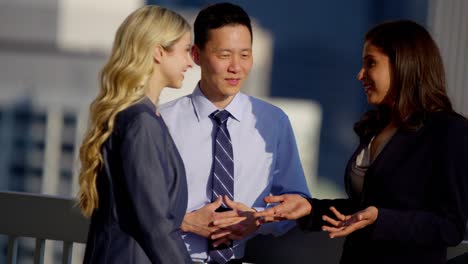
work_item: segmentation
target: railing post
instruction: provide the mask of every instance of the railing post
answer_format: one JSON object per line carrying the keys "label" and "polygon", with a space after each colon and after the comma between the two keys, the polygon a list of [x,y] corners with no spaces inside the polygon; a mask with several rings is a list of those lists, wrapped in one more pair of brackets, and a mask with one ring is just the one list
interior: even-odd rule
{"label": "railing post", "polygon": [[9,239],[8,243],[7,264],[17,264],[17,260],[18,244],[18,238],[15,236],[9,236],[8,241]]}
{"label": "railing post", "polygon": [[73,246],[73,242],[64,241],[63,244],[63,251],[62,260],[62,264],[71,264],[72,256]]}
{"label": "railing post", "polygon": [[42,193],[51,195],[55,195],[58,193],[60,181],[60,161],[62,142],[63,113],[61,108],[54,106],[49,106],[46,110],[46,115],[47,119],[46,124],[46,136],[44,140],[45,144],[44,156],[43,171],[41,187]]}
{"label": "railing post", "polygon": [[37,238],[36,238],[36,242],[34,254],[34,264],[43,264],[44,262],[45,241],[45,239]]}

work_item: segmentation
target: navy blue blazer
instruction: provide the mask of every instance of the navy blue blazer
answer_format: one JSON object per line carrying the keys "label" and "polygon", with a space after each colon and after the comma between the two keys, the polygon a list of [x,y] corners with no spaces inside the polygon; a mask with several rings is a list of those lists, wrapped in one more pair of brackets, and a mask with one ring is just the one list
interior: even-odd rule
{"label": "navy blue blazer", "polygon": [[140,102],[131,106],[118,114],[115,120],[115,126],[111,135],[102,147],[104,166],[97,178],[97,186],[99,198],[99,207],[92,214],[85,254],[84,263],[94,263],[98,264],[113,263],[138,263],[192,263],[180,234],[180,225],[186,212],[187,200],[187,186],[184,166],[174,143],[162,118],[155,114],[156,110],[155,105],[146,97]]}
{"label": "navy blue blazer", "polygon": [[468,122],[457,114],[439,112],[430,114],[423,127],[416,131],[398,130],[368,169],[365,176],[362,194],[353,194],[350,181],[350,167],[356,156],[369,142],[362,142],[349,161],[345,175],[345,184],[349,199],[326,200],[310,199],[313,208],[311,214],[298,220],[300,227],[310,230],[320,230],[321,226],[327,224],[321,219],[324,214],[332,216],[328,207],[334,206],[343,213],[351,214],[370,206],[376,206],[380,212],[374,224],[350,234],[346,239],[343,249],[341,263],[445,263],[447,246],[456,246],[463,239],[468,216]]}

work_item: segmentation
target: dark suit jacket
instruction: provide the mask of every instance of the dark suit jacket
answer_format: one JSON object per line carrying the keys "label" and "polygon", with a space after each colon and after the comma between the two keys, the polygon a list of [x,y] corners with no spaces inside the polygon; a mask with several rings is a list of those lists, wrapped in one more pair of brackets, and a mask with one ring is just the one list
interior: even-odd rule
{"label": "dark suit jacket", "polygon": [[121,263],[192,263],[181,237],[179,227],[186,211],[187,201],[187,186],[184,166],[163,119],[155,114],[156,108],[148,98],[144,98],[142,102],[136,104],[119,113],[116,118],[113,132],[103,146],[102,150],[104,165],[97,178],[97,185],[99,197],[99,208],[93,212],[86,248],[84,263],[108,264]]}
{"label": "dark suit jacket", "polygon": [[365,176],[362,194],[352,193],[349,173],[351,162],[355,160],[356,156],[368,142],[362,142],[348,163],[344,179],[349,199],[326,200],[310,199],[313,209],[311,215],[299,219],[300,227],[311,230],[318,230],[326,223],[321,220],[323,214],[331,215],[328,208],[332,205],[346,214],[351,214],[370,206],[376,206],[379,211],[378,218],[374,224],[350,234],[345,241],[341,263],[445,263],[447,246],[457,245],[463,238],[468,214],[468,125],[465,119],[455,114],[443,113],[431,113],[423,127],[416,131],[406,131],[399,129],[369,168]]}

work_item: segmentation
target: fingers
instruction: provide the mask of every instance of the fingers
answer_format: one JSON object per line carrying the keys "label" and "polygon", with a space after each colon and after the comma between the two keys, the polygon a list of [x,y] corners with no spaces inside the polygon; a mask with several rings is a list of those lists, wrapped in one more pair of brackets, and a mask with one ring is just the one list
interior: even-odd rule
{"label": "fingers", "polygon": [[323,227],[322,225],[322,231],[324,231],[329,232],[329,233],[342,231],[345,228],[343,227],[333,227],[324,225]]}
{"label": "fingers", "polygon": [[210,235],[210,237],[212,240],[216,240],[226,236],[227,237],[229,237],[231,239],[237,239],[236,236],[240,235],[241,237],[247,227],[241,224],[230,225],[229,227],[220,229]]}
{"label": "fingers", "polygon": [[310,206],[307,201],[307,204],[289,203],[287,201],[275,206],[267,209],[262,212],[258,212],[254,214],[254,217],[278,217],[284,220],[284,219],[295,220],[301,217],[310,213],[310,209],[305,208],[308,206],[310,208]]}
{"label": "fingers", "polygon": [[245,238],[244,234],[243,236],[242,233],[238,234],[234,233],[232,233],[227,237],[231,240],[241,240]]}
{"label": "fingers", "polygon": [[226,195],[224,195],[224,200],[226,204],[226,205],[235,210],[244,211],[254,212],[255,210],[244,204],[240,202],[236,202],[232,200]]}
{"label": "fingers", "polygon": [[217,247],[220,245],[225,244],[229,246],[231,244],[231,240],[227,237],[223,237],[223,238],[215,240],[212,245],[216,248]]}
{"label": "fingers", "polygon": [[216,248],[217,247],[220,245],[225,244],[229,246],[232,242],[232,240],[242,240],[244,237],[241,235],[237,235],[232,233],[218,239],[213,239],[214,241],[212,245]]}
{"label": "fingers", "polygon": [[235,210],[230,210],[232,211],[219,212],[215,212],[213,215],[214,219],[222,219],[226,218],[239,217],[239,213]]}
{"label": "fingers", "polygon": [[277,222],[287,220],[287,219],[283,217],[279,217],[276,216],[272,217],[266,217],[261,220],[265,221],[265,223],[270,222]]}
{"label": "fingers", "polygon": [[329,232],[329,236],[330,238],[341,237],[346,236],[355,231],[363,228],[368,225],[369,225],[369,221],[363,220],[354,223],[350,225],[343,227],[334,229],[333,227],[328,227],[324,226],[322,229]]}
{"label": "fingers", "polygon": [[219,208],[222,204],[222,200],[223,201],[221,196],[217,196],[219,197],[215,200],[217,201],[215,201],[210,204],[209,205],[213,207],[215,209]]}
{"label": "fingers", "polygon": [[286,218],[273,216],[274,217],[266,216],[268,217],[259,218],[258,220],[259,224],[262,224],[274,222],[278,222],[282,221],[287,220]]}
{"label": "fingers", "polygon": [[331,206],[330,209],[335,215],[339,220],[344,221],[346,220],[346,216],[340,213],[335,207]]}
{"label": "fingers", "polygon": [[238,207],[236,202],[233,201],[226,196],[228,195],[223,195],[223,198],[225,203],[228,207],[233,209],[237,209],[237,207]]}
{"label": "fingers", "polygon": [[237,202],[235,202],[232,200],[226,195],[224,195],[224,200],[226,205],[231,208],[234,209],[238,209],[239,206]]}
{"label": "fingers", "polygon": [[230,207],[236,210],[240,211],[239,215],[247,215],[242,212],[246,212],[250,213],[248,217],[260,218],[259,221],[261,223],[274,222],[285,220],[294,220],[299,218],[310,213],[312,208],[309,202],[303,197],[299,195],[295,194],[284,194],[286,195],[272,196],[268,196],[263,199],[267,203],[279,203],[277,205],[260,212],[257,212],[253,209],[246,206],[241,203],[232,201],[227,197],[224,198],[226,204]]}
{"label": "fingers", "polygon": [[278,196],[266,196],[264,199],[265,202],[268,203],[274,203],[283,202],[284,200],[284,195],[280,195]]}
{"label": "fingers", "polygon": [[330,232],[329,235],[330,238],[341,237],[346,236],[360,228],[358,228],[358,224],[353,224],[355,225],[350,225],[345,227],[341,230],[333,231]]}
{"label": "fingers", "polygon": [[213,220],[213,225],[219,228],[225,228],[239,223],[247,219],[245,218],[247,217],[232,217],[230,218],[219,219],[214,221]]}
{"label": "fingers", "polygon": [[342,222],[340,221],[338,221],[326,215],[323,215],[322,218],[322,220],[332,225],[333,226],[337,227],[341,227],[342,226]]}
{"label": "fingers", "polygon": [[212,240],[218,240],[224,237],[226,237],[232,233],[232,231],[227,229],[222,229],[220,230],[219,230],[213,233],[210,237]]}
{"label": "fingers", "polygon": [[[253,217],[253,213],[257,211],[247,206],[242,203],[233,201],[226,196],[224,196],[224,200],[225,204],[233,210],[231,210],[223,212],[216,212],[212,215],[215,220],[219,220],[228,218],[232,218],[233,219],[229,220],[219,222],[219,223],[224,224],[230,222],[238,222],[238,220],[245,220],[245,217]],[[215,225],[217,225],[216,222]]]}
{"label": "fingers", "polygon": [[263,210],[265,211],[257,212],[253,213],[253,217],[258,218],[269,218],[267,219],[277,218],[286,219],[283,211],[283,204],[279,204],[279,205]]}
{"label": "fingers", "polygon": [[275,211],[276,211],[274,207],[266,209],[264,211],[256,212],[252,215],[257,218],[264,217],[274,217],[275,215]]}

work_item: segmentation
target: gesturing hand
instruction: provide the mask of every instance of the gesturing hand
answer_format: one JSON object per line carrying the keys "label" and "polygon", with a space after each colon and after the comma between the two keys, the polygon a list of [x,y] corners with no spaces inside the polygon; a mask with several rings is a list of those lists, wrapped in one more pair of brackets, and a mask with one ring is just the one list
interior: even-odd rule
{"label": "gesturing hand", "polygon": [[184,232],[190,232],[204,237],[208,237],[215,232],[220,228],[213,225],[215,210],[222,205],[222,198],[218,196],[218,199],[212,203],[208,204],[197,210],[186,214],[184,217],[181,228]]}
{"label": "gesturing hand", "polygon": [[263,223],[268,222],[275,222],[285,220],[295,220],[303,216],[310,214],[312,210],[312,206],[307,199],[297,194],[283,194],[285,195],[273,196],[268,196],[263,199],[267,203],[280,203],[273,207],[267,209],[261,212],[254,213],[254,217],[261,218]]}
{"label": "gesturing hand", "polygon": [[344,215],[339,212],[336,208],[330,206],[330,209],[334,214],[336,216],[337,220],[336,220],[325,215],[321,218],[325,221],[332,225],[330,226],[322,226],[322,230],[329,232],[329,236],[330,238],[346,236],[355,231],[363,228],[374,223],[378,216],[378,210],[375,206],[370,206],[363,210],[356,213],[352,215]]}
{"label": "gesturing hand", "polygon": [[214,241],[213,245],[216,247],[220,244],[225,243],[229,243],[230,240],[241,240],[250,235],[256,231],[260,225],[260,223],[254,216],[255,210],[249,207],[242,203],[233,201],[226,196],[224,196],[225,204],[233,210],[214,214],[214,219],[213,225],[219,229],[210,236]]}

